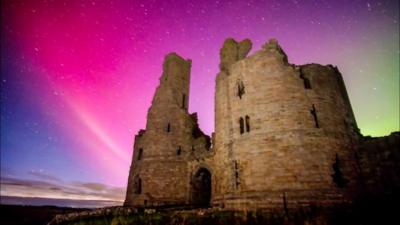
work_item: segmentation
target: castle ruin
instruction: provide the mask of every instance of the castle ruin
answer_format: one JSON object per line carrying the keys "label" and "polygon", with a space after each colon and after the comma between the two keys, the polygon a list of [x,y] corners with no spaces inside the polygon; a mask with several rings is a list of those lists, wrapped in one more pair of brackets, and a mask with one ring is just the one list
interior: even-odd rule
{"label": "castle ruin", "polygon": [[[298,65],[290,64],[286,55],[276,40],[270,40],[258,51],[247,57],[252,45],[250,40],[237,41],[227,38],[220,52],[220,71],[216,78],[215,107],[215,131],[211,139],[199,129],[196,113],[188,114],[191,61],[172,53],[165,57],[162,75],[147,116],[146,130],[140,130],[135,137],[132,162],[124,205],[143,208],[185,206],[217,207],[236,210],[275,209],[285,210],[314,204],[325,205],[348,202],[364,187],[372,190],[385,189],[399,185],[399,132],[384,138],[364,138],[359,132],[342,77],[337,68],[330,65],[324,66],[316,64]],[[383,171],[392,171],[382,181]]]}

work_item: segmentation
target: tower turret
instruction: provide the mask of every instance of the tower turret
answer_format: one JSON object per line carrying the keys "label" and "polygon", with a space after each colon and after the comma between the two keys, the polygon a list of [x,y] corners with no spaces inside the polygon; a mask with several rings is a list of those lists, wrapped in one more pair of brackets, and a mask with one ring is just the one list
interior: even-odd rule
{"label": "tower turret", "polygon": [[163,72],[147,116],[146,130],[141,130],[135,137],[134,151],[132,159],[132,163],[129,175],[125,205],[132,206],[149,207],[171,205],[181,205],[190,203],[190,174],[188,161],[193,157],[192,149],[204,150],[209,142],[209,138],[201,132],[198,127],[196,114],[192,115],[188,114],[189,90],[191,61],[183,59],[175,53],[171,53],[166,56],[163,65]]}
{"label": "tower turret", "polygon": [[248,57],[239,58],[234,50],[235,42],[228,38],[221,50],[221,70],[216,79],[215,111],[216,119],[215,123],[214,166],[215,185],[213,189],[213,204],[235,209],[245,209],[297,207],[315,202],[339,202],[350,199],[348,195],[355,182],[354,143],[357,136],[356,125],[340,74],[336,68],[314,64],[298,66],[289,63],[286,55],[275,39],[265,44],[261,50]]}

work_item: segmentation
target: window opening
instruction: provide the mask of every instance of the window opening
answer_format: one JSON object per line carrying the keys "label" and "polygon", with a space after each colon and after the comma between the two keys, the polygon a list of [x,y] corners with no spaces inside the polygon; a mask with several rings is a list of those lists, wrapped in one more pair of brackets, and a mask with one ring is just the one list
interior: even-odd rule
{"label": "window opening", "polygon": [[246,115],[245,119],[246,125],[246,132],[250,132],[250,120],[249,116]]}
{"label": "window opening", "polygon": [[319,125],[318,116],[317,118],[317,113],[314,103],[312,106],[312,110],[311,108],[310,113],[312,114],[314,121],[316,129],[317,128],[321,127]]}
{"label": "window opening", "polygon": [[244,132],[244,120],[241,116],[239,120],[240,126],[240,134],[243,134]]}
{"label": "window opening", "polygon": [[137,194],[141,194],[142,190],[142,182],[140,177],[138,176],[140,175],[136,175],[134,179],[134,193]]}
{"label": "window opening", "polygon": [[137,160],[141,160],[142,158],[143,153],[143,149],[141,148],[140,148],[138,153]]}
{"label": "window opening", "polygon": [[239,81],[237,85],[238,90],[237,94],[241,100],[243,94],[245,94],[245,89],[244,85],[242,81]]}

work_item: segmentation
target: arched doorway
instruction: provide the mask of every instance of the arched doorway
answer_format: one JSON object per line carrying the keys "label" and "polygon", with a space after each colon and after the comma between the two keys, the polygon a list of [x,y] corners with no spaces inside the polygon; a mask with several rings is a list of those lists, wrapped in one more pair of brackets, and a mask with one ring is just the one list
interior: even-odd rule
{"label": "arched doorway", "polygon": [[192,204],[198,206],[208,206],[210,205],[211,195],[211,173],[205,168],[200,168],[194,175],[192,179],[192,189],[191,187]]}

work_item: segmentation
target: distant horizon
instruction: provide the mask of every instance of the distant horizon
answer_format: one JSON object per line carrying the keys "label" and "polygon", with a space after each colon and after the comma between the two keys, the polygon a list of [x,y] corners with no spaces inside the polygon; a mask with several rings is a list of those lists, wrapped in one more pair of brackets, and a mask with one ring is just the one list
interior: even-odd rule
{"label": "distant horizon", "polygon": [[118,206],[122,206],[124,202],[120,202],[108,200],[86,200],[72,199],[52,198],[32,197],[10,196],[0,196],[0,205],[9,205],[32,206],[53,206],[57,207],[80,208],[90,208],[88,209],[96,208],[109,207]]}
{"label": "distant horizon", "polygon": [[31,198],[54,199],[62,200],[81,201],[111,202],[123,202],[125,195],[126,187],[118,187],[110,186],[105,184],[89,182],[81,182],[77,181],[71,182],[67,182],[57,179],[47,178],[47,180],[33,179],[21,179],[17,177],[8,176],[6,177],[0,177],[0,196],[16,197],[23,198]]}

